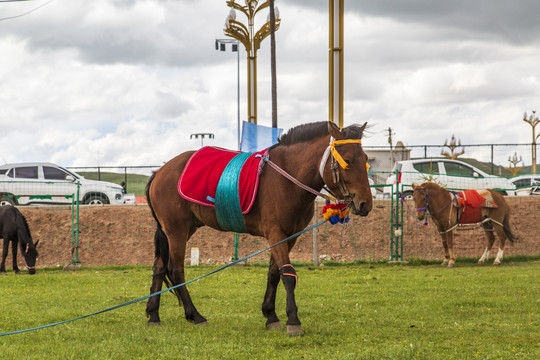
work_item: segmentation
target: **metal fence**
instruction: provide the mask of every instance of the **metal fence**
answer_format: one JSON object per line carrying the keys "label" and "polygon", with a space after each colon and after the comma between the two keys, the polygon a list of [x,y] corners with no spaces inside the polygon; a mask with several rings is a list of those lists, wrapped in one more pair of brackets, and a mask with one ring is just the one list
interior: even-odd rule
{"label": "metal fence", "polygon": [[[40,240],[38,267],[61,266],[72,263],[87,266],[122,265],[151,265],[153,261],[153,238],[155,224],[147,205],[85,205],[75,203],[67,206],[19,206],[20,210],[27,218],[34,240]],[[297,262],[316,263],[330,260],[348,262],[354,261],[407,260],[412,258],[431,260],[444,258],[440,238],[433,225],[424,226],[416,220],[412,200],[402,200],[396,196],[401,188],[390,185],[375,185],[379,190],[390,187],[393,195],[387,198],[376,197],[372,212],[366,217],[353,216],[349,224],[333,226],[327,223],[314,230],[299,237],[291,253],[291,259]],[[266,239],[241,234],[235,239],[235,233],[224,233],[203,226],[193,237],[188,244],[186,261],[189,265],[191,250],[197,248],[200,264],[225,263],[236,257],[242,257],[267,247]],[[519,239],[514,245],[505,247],[505,255],[540,255],[540,196],[506,196],[512,212],[512,225]],[[483,229],[478,228],[465,231],[455,231],[455,249],[458,257],[479,257],[485,247]],[[252,262],[267,262],[270,253],[264,253],[248,261]],[[322,203],[317,203],[315,217],[321,218]]]}

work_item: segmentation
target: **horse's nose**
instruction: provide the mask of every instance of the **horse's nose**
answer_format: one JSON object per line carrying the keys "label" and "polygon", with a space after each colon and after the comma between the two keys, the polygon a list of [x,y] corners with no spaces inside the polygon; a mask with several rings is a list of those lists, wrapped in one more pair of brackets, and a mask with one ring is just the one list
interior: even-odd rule
{"label": "horse's nose", "polygon": [[359,215],[362,216],[367,216],[371,210],[372,209],[368,206],[367,202],[361,202],[359,208]]}

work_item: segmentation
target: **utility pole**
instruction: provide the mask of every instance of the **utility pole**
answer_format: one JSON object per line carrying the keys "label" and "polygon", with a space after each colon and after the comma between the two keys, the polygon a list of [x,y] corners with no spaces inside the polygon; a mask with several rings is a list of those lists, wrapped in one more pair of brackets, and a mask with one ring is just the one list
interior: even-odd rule
{"label": "utility pole", "polygon": [[277,87],[276,64],[276,55],[275,32],[276,28],[274,0],[269,0],[270,16],[270,20],[269,18],[270,26],[271,54],[271,85],[272,107],[272,128],[277,128],[278,119],[277,118]]}
{"label": "utility pole", "polygon": [[388,142],[390,146],[391,161],[391,165],[393,168],[395,160],[394,159],[394,153],[392,147],[392,135],[393,133],[391,127],[390,127],[387,129],[388,133]]}

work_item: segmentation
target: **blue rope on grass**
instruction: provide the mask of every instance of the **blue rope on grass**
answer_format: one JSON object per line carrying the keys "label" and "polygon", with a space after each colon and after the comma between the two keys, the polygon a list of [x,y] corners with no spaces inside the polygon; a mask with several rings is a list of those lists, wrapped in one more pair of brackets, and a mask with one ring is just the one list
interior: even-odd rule
{"label": "blue rope on grass", "polygon": [[8,332],[0,333],[0,337],[4,336],[17,334],[37,330],[51,327],[71,322],[89,317],[107,312],[121,308],[153,297],[199,280],[206,277],[223,270],[235,264],[248,259],[266,251],[274,247],[292,239],[323,224],[327,220],[323,220],[277,243],[266,248],[232,262],[208,273],[199,277],[163,290],[117,305],[89,314],[77,317],[72,319],[49,324],[27,329]]}

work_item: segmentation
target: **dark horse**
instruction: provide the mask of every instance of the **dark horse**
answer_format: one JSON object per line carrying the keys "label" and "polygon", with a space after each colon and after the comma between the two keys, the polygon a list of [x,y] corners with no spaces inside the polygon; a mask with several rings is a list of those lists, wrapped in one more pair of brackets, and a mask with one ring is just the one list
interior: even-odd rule
{"label": "dark horse", "polygon": [[[331,122],[323,122],[301,125],[290,130],[279,139],[278,143],[269,149],[269,159],[306,186],[320,192],[324,186],[339,199],[345,200],[355,215],[367,216],[372,208],[372,197],[367,175],[367,157],[362,148],[360,140],[367,123],[362,126],[351,126],[341,129]],[[155,237],[155,255],[151,293],[161,291],[163,280],[170,287],[185,282],[184,271],[184,262],[187,242],[199,227],[208,226],[220,230],[215,209],[187,201],[178,194],[177,185],[183,170],[194,151],[190,151],[181,154],[169,161],[150,177],[146,190],[148,203],[157,222]],[[315,195],[294,184],[267,164],[260,178],[257,197],[251,211],[243,217],[245,228],[250,235],[266,237],[270,246],[306,228],[313,216]],[[267,318],[266,325],[268,329],[282,328],[275,310],[275,302],[277,287],[281,279],[286,291],[287,331],[289,335],[303,335],[295,300],[296,272],[289,259],[289,252],[296,242],[296,238],[272,248],[267,279],[267,286],[262,306],[262,313]],[[197,324],[206,324],[207,320],[196,310],[186,287],[175,288],[175,294],[184,306],[186,320]],[[160,324],[159,312],[160,295],[149,298],[146,309],[149,324]],[[337,165],[337,158],[343,166]]]}
{"label": "dark horse", "polygon": [[9,247],[10,240],[12,244],[13,269],[16,274],[20,272],[17,263],[17,245],[19,245],[23,256],[27,265],[28,270],[30,274],[36,274],[35,266],[38,255],[36,248],[39,242],[33,243],[30,231],[26,220],[17,208],[12,206],[2,206],[0,209],[0,235],[3,239],[3,246],[2,261],[0,267],[0,273],[5,273],[5,263]]}
{"label": "dark horse", "polygon": [[413,198],[416,208],[417,218],[422,221],[429,212],[440,234],[445,254],[445,259],[441,265],[451,267],[455,267],[455,255],[453,247],[453,230],[461,224],[476,223],[483,227],[487,241],[486,249],[478,262],[483,263],[487,260],[495,240],[494,231],[498,235],[500,244],[498,253],[493,264],[498,266],[502,260],[506,239],[508,239],[513,243],[516,238],[513,234],[510,224],[510,209],[502,194],[492,189],[487,189],[497,207],[482,207],[478,216],[464,222],[462,217],[465,213],[464,206],[457,201],[456,194],[432,182],[425,182],[418,186],[413,183]]}

